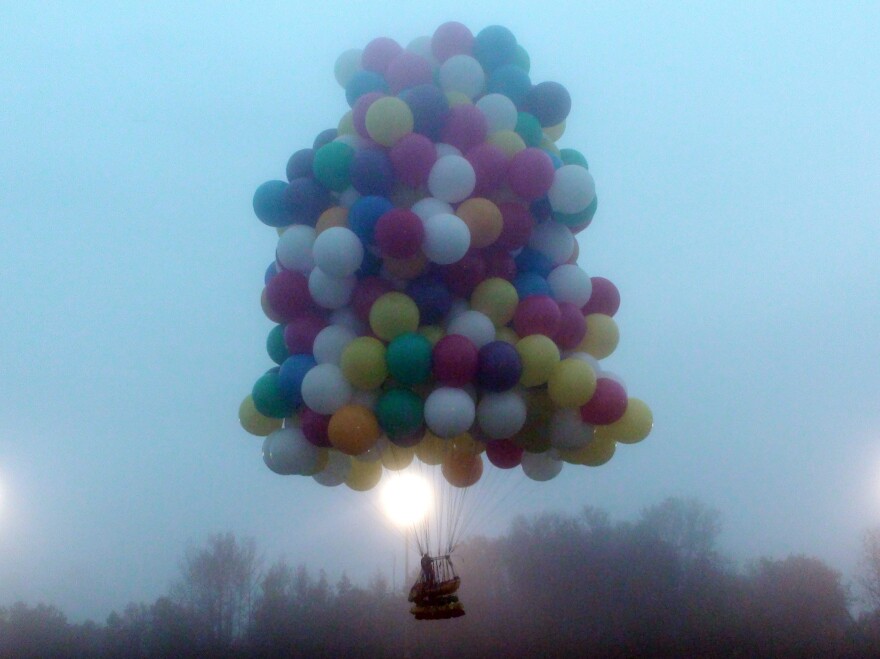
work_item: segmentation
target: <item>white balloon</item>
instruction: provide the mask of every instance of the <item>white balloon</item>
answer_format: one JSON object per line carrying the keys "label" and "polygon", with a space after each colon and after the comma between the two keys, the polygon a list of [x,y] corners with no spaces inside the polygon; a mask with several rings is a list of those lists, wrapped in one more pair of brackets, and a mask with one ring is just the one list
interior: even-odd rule
{"label": "white balloon", "polygon": [[411,207],[411,211],[421,218],[423,222],[432,216],[438,214],[454,214],[454,208],[448,203],[432,197],[427,197],[417,202]]}
{"label": "white balloon", "polygon": [[343,134],[334,139],[333,141],[343,143],[349,146],[356,151],[358,151],[368,147],[370,143],[364,138],[359,135],[349,134]]}
{"label": "white balloon", "polygon": [[454,319],[471,309],[469,303],[465,298],[454,298],[451,304],[450,309],[445,318],[445,324],[447,325]]}
{"label": "white balloon", "polygon": [[314,266],[312,251],[316,236],[315,228],[304,225],[292,225],[279,236],[276,252],[276,259],[285,269],[308,274]]}
{"label": "white balloon", "polygon": [[333,364],[319,364],[308,371],[303,379],[302,386],[302,395],[304,404],[319,414],[331,414],[344,405],[348,403],[352,395],[352,388],[339,367]]}
{"label": "white balloon", "polygon": [[340,365],[341,355],[347,345],[357,337],[356,333],[349,328],[341,325],[329,325],[320,331],[315,338],[312,351],[317,363],[327,363]]}
{"label": "white balloon", "polygon": [[490,393],[484,394],[477,407],[477,419],[481,430],[489,439],[506,439],[511,437],[521,430],[526,421],[527,407],[522,395],[514,390],[500,393]]}
{"label": "white balloon", "polygon": [[450,321],[447,328],[447,335],[452,334],[459,334],[471,340],[478,349],[495,340],[496,330],[494,324],[490,318],[481,312],[473,310],[469,310],[462,313]]}
{"label": "white balloon", "polygon": [[486,119],[488,126],[488,131],[490,134],[502,130],[514,130],[518,119],[518,112],[516,107],[512,100],[504,94],[496,93],[491,93],[480,98],[475,105],[482,112]]}
{"label": "white balloon", "polygon": [[551,271],[547,279],[552,295],[557,302],[569,302],[581,308],[589,301],[592,290],[592,284],[589,275],[578,266],[573,264],[563,264]]}
{"label": "white balloon", "polygon": [[290,426],[274,431],[264,441],[263,447],[264,455],[264,462],[276,473],[302,475],[313,472],[317,468],[320,457],[320,450],[307,440],[299,427]]}
{"label": "white balloon", "polygon": [[587,363],[593,368],[594,373],[598,376],[602,371],[599,361],[596,358],[589,354],[584,352],[578,352],[572,351],[564,354],[562,358],[573,358],[578,359]]}
{"label": "white balloon", "polygon": [[575,244],[575,238],[568,227],[561,223],[553,220],[549,220],[535,226],[529,239],[529,247],[548,257],[556,265],[560,265],[566,262],[572,255]]}
{"label": "white balloon", "polygon": [[360,193],[353,187],[349,187],[339,195],[339,203],[341,207],[349,208],[361,197]]}
{"label": "white balloon", "polygon": [[310,295],[319,306],[329,309],[337,309],[348,304],[351,298],[357,279],[353,276],[339,278],[331,277],[320,268],[316,267],[311,272],[308,283]]}
{"label": "white balloon", "polygon": [[452,264],[462,259],[469,249],[471,240],[470,231],[466,223],[456,215],[444,213],[440,213],[431,216],[424,223],[424,236],[422,244],[422,250],[427,258],[432,262],[442,265]]}
{"label": "white balloon", "polygon": [[435,143],[435,149],[436,157],[438,158],[451,155],[463,156],[462,151],[453,145],[446,143]]}
{"label": "white balloon", "polygon": [[336,450],[329,450],[327,464],[323,470],[313,476],[314,480],[320,484],[329,487],[334,487],[343,483],[347,477],[351,469],[351,461],[350,457]]}
{"label": "white balloon", "polygon": [[595,184],[591,174],[588,170],[578,165],[565,165],[556,170],[553,182],[548,192],[548,198],[553,209],[561,213],[572,214],[585,210],[595,198]]}
{"label": "white balloon", "polygon": [[451,203],[457,203],[467,198],[473,192],[476,182],[476,174],[470,162],[460,155],[445,155],[437,159],[431,168],[428,179],[428,189],[435,198]]}
{"label": "white balloon", "polygon": [[331,324],[342,326],[354,332],[357,336],[361,336],[365,334],[367,330],[365,325],[350,306],[346,306],[333,310],[330,315]]}
{"label": "white balloon", "polygon": [[582,422],[579,409],[561,409],[555,411],[549,422],[549,430],[551,445],[558,449],[576,449],[584,447],[594,438],[594,426]]}
{"label": "white balloon", "polygon": [[334,74],[337,81],[341,87],[345,88],[357,71],[361,70],[361,61],[362,51],[359,49],[349,49],[340,54],[335,63],[334,70]]}
{"label": "white balloon", "polygon": [[421,57],[434,65],[438,64],[437,63],[432,51],[431,40],[431,36],[420,36],[410,41],[406,48],[406,50],[420,56]]}
{"label": "white balloon", "polygon": [[357,271],[363,261],[364,253],[363,245],[357,235],[347,227],[332,227],[325,230],[316,237],[312,248],[315,265],[332,277],[340,278],[352,275]]}
{"label": "white balloon", "polygon": [[563,462],[545,453],[530,453],[526,451],[522,456],[521,466],[526,476],[535,481],[547,481],[556,477],[561,471],[563,466]]}
{"label": "white balloon", "polygon": [[435,435],[442,438],[452,438],[465,432],[472,426],[475,416],[475,407],[473,399],[462,389],[447,387],[442,387],[433,391],[425,400],[424,411],[426,424]]}
{"label": "white balloon", "polygon": [[472,99],[476,97],[482,92],[485,85],[485,74],[481,65],[475,58],[462,54],[448,58],[440,67],[439,78],[440,85],[444,92],[450,92],[455,91],[460,92]]}

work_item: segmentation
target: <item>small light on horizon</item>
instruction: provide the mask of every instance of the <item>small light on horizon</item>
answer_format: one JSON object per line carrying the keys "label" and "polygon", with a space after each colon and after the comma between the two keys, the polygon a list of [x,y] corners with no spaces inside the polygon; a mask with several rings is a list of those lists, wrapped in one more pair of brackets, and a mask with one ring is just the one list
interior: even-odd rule
{"label": "small light on horizon", "polygon": [[432,496],[431,487],[425,479],[415,474],[402,474],[390,478],[383,487],[381,493],[381,501],[383,509],[388,518],[397,526],[404,528],[417,523],[425,517],[432,502]]}

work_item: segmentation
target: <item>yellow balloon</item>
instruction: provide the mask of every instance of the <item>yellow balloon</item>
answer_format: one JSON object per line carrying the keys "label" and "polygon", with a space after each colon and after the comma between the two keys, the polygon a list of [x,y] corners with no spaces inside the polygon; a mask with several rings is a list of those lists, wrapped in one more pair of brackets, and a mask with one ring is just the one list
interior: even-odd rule
{"label": "yellow balloon", "polygon": [[561,361],[555,366],[548,382],[548,393],[550,398],[558,408],[570,408],[579,407],[587,403],[595,392],[597,379],[593,368],[586,362],[576,358],[569,358]]}
{"label": "yellow balloon", "polygon": [[516,288],[508,281],[497,276],[483,281],[475,287],[470,300],[471,308],[484,314],[490,318],[496,327],[503,327],[513,319],[519,300]]}
{"label": "yellow balloon", "polygon": [[394,278],[407,280],[416,278],[427,268],[428,260],[420,250],[414,256],[401,259],[386,256],[383,261],[384,266],[388,273]]}
{"label": "yellow balloon", "polygon": [[466,199],[457,208],[454,213],[463,220],[468,227],[471,235],[471,247],[478,248],[483,248],[493,244],[501,234],[503,226],[502,214],[498,206],[488,199],[477,197]]}
{"label": "yellow balloon", "polygon": [[559,453],[562,459],[573,464],[578,464],[595,467],[599,466],[608,462],[614,455],[616,448],[615,440],[594,438],[595,439],[584,447],[578,449],[566,450],[560,450]]}
{"label": "yellow balloon", "polygon": [[611,316],[595,313],[586,316],[587,331],[584,338],[576,351],[586,352],[597,359],[603,359],[613,353],[619,343],[619,331],[616,323]]}
{"label": "yellow balloon", "polygon": [[366,130],[370,137],[377,143],[390,148],[399,140],[413,131],[414,119],[412,112],[407,104],[402,100],[393,96],[387,96],[374,101],[368,108],[365,119]]}
{"label": "yellow balloon", "polygon": [[392,471],[399,471],[404,469],[412,463],[415,455],[415,449],[411,447],[401,447],[390,442],[383,450],[381,456],[381,461],[385,468]]}
{"label": "yellow balloon", "polygon": [[540,144],[540,148],[545,150],[559,157],[561,152],[554,142],[545,136],[544,136]]}
{"label": "yellow balloon", "polygon": [[316,235],[318,235],[327,229],[334,227],[339,227],[348,228],[348,209],[340,206],[333,206],[322,213],[319,217],[315,226]]}
{"label": "yellow balloon", "polygon": [[353,112],[350,110],[343,115],[338,124],[337,129],[338,135],[357,135],[353,120]]}
{"label": "yellow balloon", "polygon": [[526,145],[521,136],[512,130],[501,130],[489,135],[487,142],[498,147],[509,157],[511,157],[520,151],[525,149]]}
{"label": "yellow balloon", "polygon": [[466,432],[449,440],[452,450],[474,454],[474,455],[483,453],[485,450],[485,445],[483,442],[476,440],[470,433]]}
{"label": "yellow balloon", "polygon": [[381,479],[383,471],[383,464],[379,461],[366,462],[352,459],[350,471],[344,482],[350,488],[356,491],[368,491],[377,485]]}
{"label": "yellow balloon", "polygon": [[432,466],[440,465],[445,458],[446,452],[450,450],[451,445],[449,440],[438,437],[429,431],[426,431],[423,438],[415,448],[415,454],[422,463]]}
{"label": "yellow balloon", "polygon": [[554,413],[555,409],[553,404],[544,388],[526,390],[525,395],[527,406],[527,419],[525,425],[514,438],[515,442],[529,452],[538,453],[546,451],[551,448],[548,425]]}
{"label": "yellow balloon", "polygon": [[445,336],[445,331],[440,325],[424,325],[418,328],[418,333],[425,337],[431,342],[432,346],[436,344],[439,340]]}
{"label": "yellow balloon", "polygon": [[341,355],[340,366],[343,374],[350,383],[359,389],[368,390],[375,389],[382,385],[388,375],[386,361],[386,349],[383,343],[376,338],[364,336],[354,339],[345,347]]}
{"label": "yellow balloon", "polygon": [[553,126],[546,127],[542,130],[547,138],[554,142],[558,141],[564,133],[566,128],[566,123],[564,119],[562,122]]}
{"label": "yellow balloon", "polygon": [[408,296],[399,292],[389,292],[378,298],[373,304],[369,314],[369,320],[371,328],[375,335],[385,341],[390,341],[402,334],[417,331],[419,324],[419,311],[414,301]]}
{"label": "yellow balloon", "polygon": [[449,106],[453,107],[457,105],[470,105],[473,103],[471,98],[462,92],[458,91],[450,91],[445,94]]}
{"label": "yellow balloon", "polygon": [[522,374],[519,382],[525,387],[533,387],[545,384],[549,379],[560,360],[559,350],[555,342],[549,337],[539,334],[534,334],[521,339],[515,344],[522,363]]}
{"label": "yellow balloon", "polygon": [[515,346],[520,339],[516,332],[511,327],[498,327],[496,330],[496,334],[495,339],[499,341],[503,341]]}
{"label": "yellow balloon", "polygon": [[318,451],[318,456],[315,462],[313,469],[303,473],[304,476],[312,476],[321,472],[326,468],[329,460],[329,451],[325,448],[320,448]]}
{"label": "yellow balloon", "polygon": [[281,428],[282,424],[282,419],[278,418],[272,418],[265,416],[258,411],[255,406],[251,395],[247,395],[241,403],[239,409],[239,419],[242,427],[248,432],[257,436],[266,436]]}
{"label": "yellow balloon", "polygon": [[612,439],[620,443],[631,444],[639,442],[648,436],[653,426],[653,414],[645,402],[637,398],[629,398],[626,410],[623,416],[612,424],[595,426],[595,438]]}

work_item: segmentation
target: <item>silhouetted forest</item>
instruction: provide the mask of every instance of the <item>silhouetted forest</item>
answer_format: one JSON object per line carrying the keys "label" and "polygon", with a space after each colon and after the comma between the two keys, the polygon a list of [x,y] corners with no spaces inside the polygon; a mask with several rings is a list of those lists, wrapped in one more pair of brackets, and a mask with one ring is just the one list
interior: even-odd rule
{"label": "silhouetted forest", "polygon": [[741,568],[734,565],[718,549],[719,515],[694,500],[670,499],[643,511],[636,521],[618,522],[592,507],[573,517],[550,514],[516,521],[504,537],[472,539],[457,550],[455,562],[463,583],[460,594],[468,615],[458,620],[419,622],[410,617],[404,591],[393,588],[380,572],[366,586],[353,584],[346,576],[331,584],[324,574],[282,561],[264,566],[255,542],[220,533],[184,556],[179,580],[155,602],[134,604],[110,615],[104,623],[69,624],[62,612],[50,605],[0,607],[0,657],[155,657],[222,656],[239,657],[379,657],[595,656],[854,657],[880,655],[880,529],[866,533],[859,579],[852,587],[820,560],[798,554],[782,559],[760,558]]}

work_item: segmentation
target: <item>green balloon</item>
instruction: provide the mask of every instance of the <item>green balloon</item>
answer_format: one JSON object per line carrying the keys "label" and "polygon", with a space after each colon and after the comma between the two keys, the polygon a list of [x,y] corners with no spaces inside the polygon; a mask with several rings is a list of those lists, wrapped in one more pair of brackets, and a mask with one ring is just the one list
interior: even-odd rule
{"label": "green balloon", "polygon": [[560,157],[565,165],[578,165],[584,167],[585,169],[589,169],[588,162],[583,154],[575,149],[569,148],[565,148],[560,150]]}
{"label": "green balloon", "polygon": [[386,361],[389,373],[398,383],[409,386],[425,382],[431,374],[431,365],[432,343],[424,336],[417,333],[407,333],[398,336],[389,343],[386,353]]}
{"label": "green balloon", "polygon": [[276,325],[269,333],[267,337],[266,348],[269,356],[276,364],[281,365],[290,355],[284,339],[284,325]]}
{"label": "green balloon", "polygon": [[525,112],[519,112],[515,128],[515,132],[520,135],[528,147],[536,147],[541,144],[543,136],[542,128],[537,118],[532,114]]}
{"label": "green balloon", "polygon": [[273,418],[284,418],[291,415],[294,410],[293,402],[283,394],[279,386],[278,368],[272,368],[257,380],[253,387],[252,394],[254,405],[259,412],[265,416]]}
{"label": "green balloon", "polygon": [[424,422],[424,402],[421,397],[409,389],[393,388],[382,394],[377,403],[376,410],[379,423],[382,428],[390,438],[401,437],[420,430]]}
{"label": "green balloon", "polygon": [[313,159],[312,168],[315,179],[325,187],[333,191],[342,192],[350,186],[350,169],[354,156],[354,150],[348,145],[342,142],[331,142],[316,150]]}

